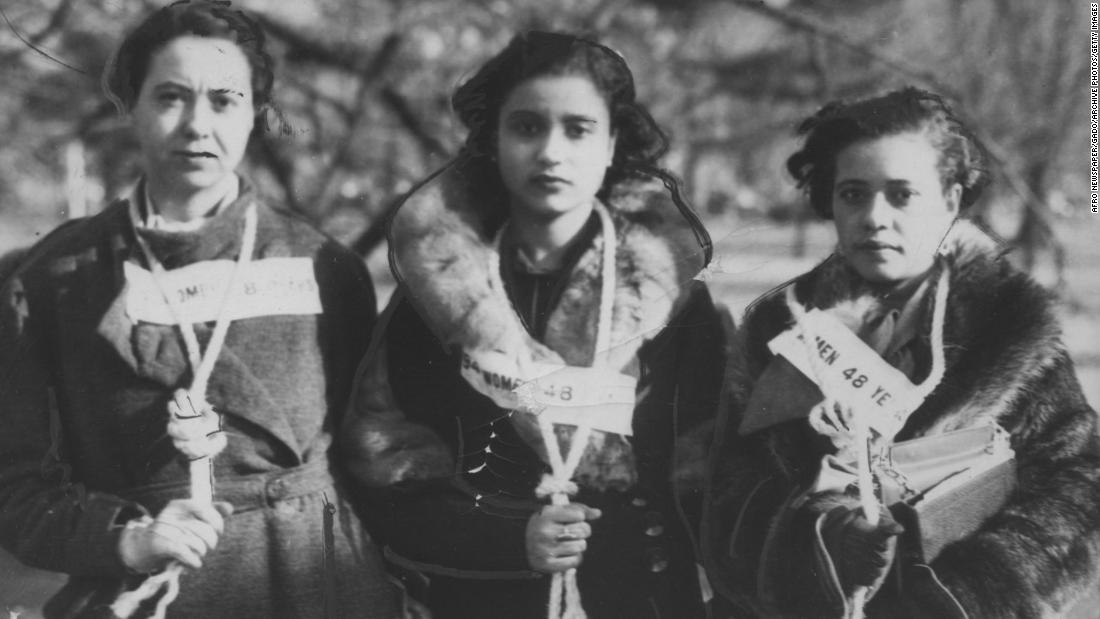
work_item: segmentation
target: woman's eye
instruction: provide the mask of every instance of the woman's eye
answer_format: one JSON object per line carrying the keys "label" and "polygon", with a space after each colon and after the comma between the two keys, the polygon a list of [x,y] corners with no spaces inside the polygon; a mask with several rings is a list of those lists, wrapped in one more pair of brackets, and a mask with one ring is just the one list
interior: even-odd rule
{"label": "woman's eye", "polygon": [[838,197],[846,202],[853,203],[858,202],[863,199],[865,194],[862,190],[854,188],[846,188],[838,191]]}
{"label": "woman's eye", "polygon": [[513,133],[521,136],[528,137],[536,135],[540,132],[542,126],[538,123],[533,121],[518,120],[510,124],[510,128]]}
{"label": "woman's eye", "polygon": [[157,94],[157,101],[163,105],[169,106],[178,104],[183,101],[183,97],[181,93],[172,91],[167,91]]}
{"label": "woman's eye", "polygon": [[574,139],[579,139],[589,134],[593,131],[588,127],[584,125],[568,125],[565,130],[567,136]]}
{"label": "woman's eye", "polygon": [[227,95],[217,95],[211,98],[211,103],[215,110],[223,110],[232,106],[235,104],[235,100],[231,97]]}
{"label": "woman's eye", "polygon": [[897,189],[892,191],[891,191],[889,195],[891,203],[898,205],[907,204],[915,194],[915,192],[909,189]]}

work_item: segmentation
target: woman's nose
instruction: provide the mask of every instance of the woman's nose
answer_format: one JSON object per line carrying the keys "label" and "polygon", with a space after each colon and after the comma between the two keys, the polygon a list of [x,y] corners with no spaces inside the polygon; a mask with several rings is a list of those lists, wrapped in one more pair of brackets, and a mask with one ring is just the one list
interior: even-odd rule
{"label": "woman's nose", "polygon": [[200,98],[190,105],[183,119],[183,130],[186,136],[190,138],[200,138],[205,137],[210,133],[213,113],[209,105]]}
{"label": "woman's nose", "polygon": [[560,163],[565,156],[566,142],[563,132],[556,130],[551,130],[546,133],[545,137],[540,146],[538,156],[540,163],[553,164]]}
{"label": "woman's nose", "polygon": [[893,215],[894,208],[887,198],[884,192],[879,191],[874,193],[871,198],[864,211],[863,224],[869,229],[881,229],[887,227]]}

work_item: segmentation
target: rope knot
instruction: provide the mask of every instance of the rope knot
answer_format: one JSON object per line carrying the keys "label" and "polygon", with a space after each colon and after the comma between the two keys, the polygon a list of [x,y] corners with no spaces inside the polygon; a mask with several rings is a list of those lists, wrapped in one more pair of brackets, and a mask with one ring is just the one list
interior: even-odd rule
{"label": "rope knot", "polygon": [[203,399],[192,396],[187,390],[180,389],[175,392],[172,400],[168,404],[169,418],[167,433],[176,448],[189,459],[194,460],[206,457],[213,457],[226,447],[227,441],[221,426],[221,416]]}
{"label": "rope knot", "polygon": [[561,479],[549,474],[545,474],[535,491],[537,497],[541,498],[552,497],[557,495],[564,496],[574,496],[578,491],[578,487],[576,483],[568,479]]}

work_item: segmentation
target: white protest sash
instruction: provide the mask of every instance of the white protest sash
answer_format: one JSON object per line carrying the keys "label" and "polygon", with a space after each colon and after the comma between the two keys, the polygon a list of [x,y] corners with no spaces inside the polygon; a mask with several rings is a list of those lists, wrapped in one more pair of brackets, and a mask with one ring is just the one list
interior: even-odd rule
{"label": "white protest sash", "polygon": [[632,435],[633,412],[636,401],[637,378],[601,367],[577,367],[552,364],[536,363],[526,372],[522,372],[503,354],[465,351],[463,355],[461,369],[462,377],[479,392],[489,397],[501,408],[519,410],[535,414],[555,424],[579,425],[586,424],[597,430],[628,436]]}
{"label": "white protest sash", "polygon": [[[124,274],[128,285],[126,302],[127,312],[132,321],[169,325],[178,323],[163,294],[170,294],[184,316],[193,322],[207,322],[217,320],[222,299],[220,295],[233,273],[235,262],[230,260],[213,260],[199,262],[161,273],[163,293],[152,272],[130,262],[124,263]],[[315,278],[312,259],[305,257],[273,257],[249,262],[244,268],[226,311],[229,320],[277,315],[309,315],[322,313],[319,288]]]}
{"label": "white protest sash", "polygon": [[[818,309],[806,313],[802,323],[808,337],[812,338],[811,347],[802,341],[794,327],[773,338],[768,344],[770,351],[784,357],[822,389],[840,401],[861,410],[882,411],[881,415],[872,414],[866,417],[868,425],[880,433],[892,436],[899,414],[908,415],[923,398],[917,387],[900,371],[887,363],[871,348],[836,318]],[[810,359],[811,350],[817,354],[817,360]],[[828,385],[821,385],[820,381],[827,381]]]}

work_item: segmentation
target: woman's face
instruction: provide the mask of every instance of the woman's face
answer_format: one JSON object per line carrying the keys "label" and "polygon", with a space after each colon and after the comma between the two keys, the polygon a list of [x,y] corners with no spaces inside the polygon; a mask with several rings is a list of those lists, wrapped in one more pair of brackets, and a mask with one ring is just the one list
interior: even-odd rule
{"label": "woman's face", "polygon": [[131,112],[134,127],[144,156],[149,183],[155,183],[163,190],[184,196],[214,186],[233,173],[243,156],[254,121],[250,66],[244,54],[235,43],[222,39],[191,36],[181,36],[170,41],[153,55],[138,97]]}
{"label": "woman's face", "polygon": [[921,274],[931,266],[940,243],[958,213],[961,188],[957,183],[944,189],[937,169],[938,153],[926,136],[918,133],[904,133],[857,142],[838,152],[832,205],[840,252],[851,266],[866,280],[877,283],[898,282]]}
{"label": "woman's face", "polygon": [[606,170],[613,158],[615,142],[611,129],[608,105],[591,80],[584,76],[565,75],[536,77],[521,83],[506,98],[501,108],[497,130],[497,157],[502,178],[510,196],[512,210],[544,218],[551,218],[589,205],[602,185]]}

